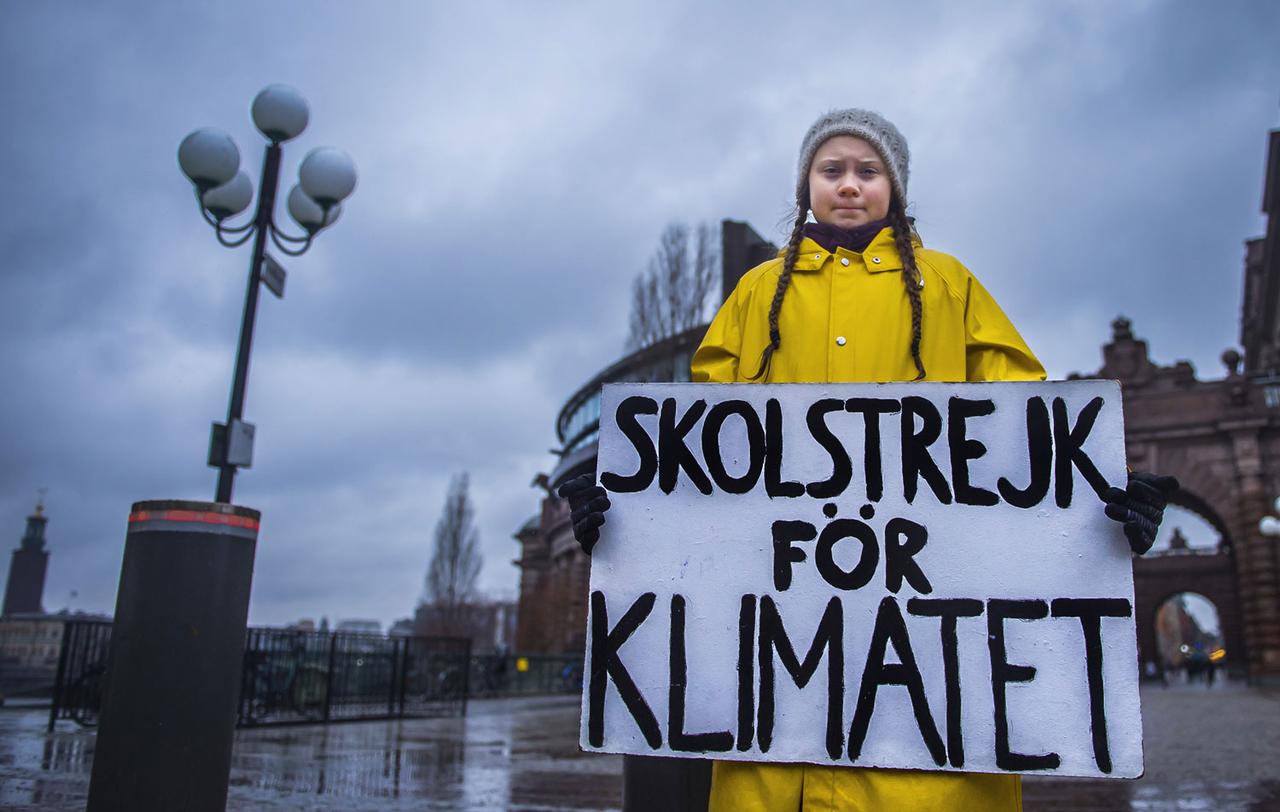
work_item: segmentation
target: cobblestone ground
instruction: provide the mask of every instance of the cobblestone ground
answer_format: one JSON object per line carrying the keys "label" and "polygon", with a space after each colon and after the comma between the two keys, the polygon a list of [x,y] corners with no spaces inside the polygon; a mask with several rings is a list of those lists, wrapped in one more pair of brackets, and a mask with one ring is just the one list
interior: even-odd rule
{"label": "cobblestone ground", "polygon": [[1248,690],[1240,686],[1220,684],[1210,691],[1202,686],[1143,687],[1142,702],[1146,774],[1138,781],[1026,778],[1024,782],[1024,812],[1083,812],[1087,810],[1157,812],[1191,810],[1207,812],[1280,812],[1280,691]]}
{"label": "cobblestone ground", "polygon": [[[606,810],[619,808],[621,795],[621,758],[578,752],[576,697],[473,701],[466,719],[360,723],[240,731],[237,736],[229,792],[228,810],[354,810],[358,812],[390,810]],[[1167,810],[1198,810],[1206,812],[1260,812],[1280,809],[1280,694],[1231,686],[1210,690],[1183,686],[1143,688],[1147,775],[1138,782],[1031,778],[1024,780],[1025,812],[1163,812]],[[95,735],[64,722],[49,736],[44,731],[48,711],[0,709],[0,809],[80,812],[85,806]]]}

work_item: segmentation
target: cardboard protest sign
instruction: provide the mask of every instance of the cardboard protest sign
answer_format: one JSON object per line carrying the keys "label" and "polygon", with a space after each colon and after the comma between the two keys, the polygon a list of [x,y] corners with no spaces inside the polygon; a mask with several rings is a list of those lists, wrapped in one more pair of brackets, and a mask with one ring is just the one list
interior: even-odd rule
{"label": "cardboard protest sign", "polygon": [[1120,391],[1115,382],[706,385],[608,385],[602,398],[598,474],[613,503],[592,559],[581,747],[606,752],[918,769],[1130,777],[1143,773],[1130,553],[1120,526],[1105,517],[1099,492],[1126,479]]}

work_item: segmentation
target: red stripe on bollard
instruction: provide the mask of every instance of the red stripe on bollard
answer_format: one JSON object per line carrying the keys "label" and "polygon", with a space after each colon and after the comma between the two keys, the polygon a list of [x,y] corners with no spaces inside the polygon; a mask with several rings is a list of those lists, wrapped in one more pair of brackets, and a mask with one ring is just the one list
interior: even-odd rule
{"label": "red stripe on bollard", "polygon": [[259,521],[250,517],[231,514],[185,510],[141,510],[131,513],[128,520],[130,524],[152,521],[184,522],[216,525],[242,528],[255,531],[259,529]]}

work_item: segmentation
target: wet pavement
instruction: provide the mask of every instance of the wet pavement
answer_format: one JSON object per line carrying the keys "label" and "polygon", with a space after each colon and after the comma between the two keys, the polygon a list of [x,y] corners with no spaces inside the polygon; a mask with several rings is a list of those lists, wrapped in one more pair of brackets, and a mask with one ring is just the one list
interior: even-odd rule
{"label": "wet pavement", "polygon": [[[473,701],[465,719],[353,723],[244,730],[237,733],[229,791],[228,810],[521,810],[611,810],[621,806],[621,757],[581,754],[577,747],[578,702],[574,696]],[[1280,692],[1226,686],[1208,690],[1201,686],[1142,689],[1147,775],[1139,781],[1031,778],[1024,780],[1025,812],[1163,812],[1167,810],[1201,810],[1205,812],[1269,812],[1280,808]],[[0,809],[66,811],[84,809],[95,740],[93,733],[66,721],[46,735],[47,710],[0,709]]]}

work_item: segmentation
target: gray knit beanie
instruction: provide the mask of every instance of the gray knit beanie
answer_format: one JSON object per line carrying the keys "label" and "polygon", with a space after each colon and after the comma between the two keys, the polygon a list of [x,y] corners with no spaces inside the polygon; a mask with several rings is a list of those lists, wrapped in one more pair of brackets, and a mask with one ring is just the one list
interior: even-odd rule
{"label": "gray knit beanie", "polygon": [[819,118],[810,128],[804,138],[799,155],[797,181],[797,195],[804,188],[815,153],[822,143],[835,136],[846,135],[858,137],[868,142],[879,154],[887,168],[894,191],[900,203],[905,206],[910,157],[906,139],[892,123],[874,111],[853,108],[831,111]]}

